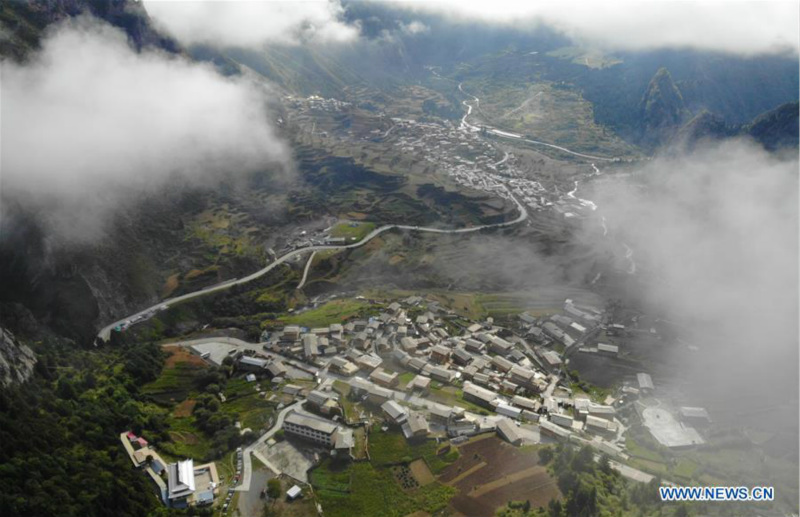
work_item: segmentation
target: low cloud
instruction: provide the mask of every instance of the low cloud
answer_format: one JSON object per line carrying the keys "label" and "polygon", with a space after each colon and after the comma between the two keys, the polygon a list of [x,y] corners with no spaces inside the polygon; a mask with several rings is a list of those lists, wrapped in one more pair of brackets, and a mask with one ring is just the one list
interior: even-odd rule
{"label": "low cloud", "polygon": [[[751,402],[755,398],[777,393],[797,394],[798,324],[798,161],[777,158],[751,143],[732,141],[686,155],[656,158],[631,177],[607,179],[596,183],[592,196],[618,242],[625,242],[633,249],[636,262],[640,295],[660,316],[682,324],[691,343],[700,350],[692,352],[685,345],[674,350],[682,372],[692,380],[698,393],[729,406]],[[586,231],[600,242],[595,225]]]}
{"label": "low cloud", "polygon": [[127,44],[125,33],[91,18],[79,18],[58,27],[43,42],[42,50],[26,64],[2,62],[2,193],[4,209],[13,201],[47,209],[41,210],[52,233],[64,240],[88,240],[100,236],[112,212],[141,193],[162,189],[170,178],[181,177],[189,181],[209,180],[218,174],[260,170],[287,159],[289,153],[268,122],[267,91],[247,78],[223,78],[210,67],[152,49],[136,53]]}
{"label": "low cloud", "polygon": [[242,47],[257,48],[269,43],[295,45],[305,42],[330,43],[350,41],[358,37],[359,31],[357,26],[349,25],[340,20],[344,9],[338,1],[313,1],[291,2],[286,1],[230,0],[223,1],[171,0],[146,0],[145,5],[148,12],[161,26],[185,44],[209,44],[221,47]]}
{"label": "low cloud", "polygon": [[478,0],[438,0],[431,2],[411,2],[396,5],[416,11],[443,14],[454,19],[474,20],[510,26],[523,30],[537,20],[563,32],[575,41],[612,50],[648,50],[660,48],[693,48],[751,55],[792,50],[797,53],[800,28],[798,3],[790,1],[728,1],[614,0],[601,2],[571,1],[565,2],[517,0],[500,0],[493,2]]}
{"label": "low cloud", "polygon": [[412,35],[428,33],[431,29],[421,21],[415,20],[406,24],[401,22],[399,25],[402,32],[409,35]]}

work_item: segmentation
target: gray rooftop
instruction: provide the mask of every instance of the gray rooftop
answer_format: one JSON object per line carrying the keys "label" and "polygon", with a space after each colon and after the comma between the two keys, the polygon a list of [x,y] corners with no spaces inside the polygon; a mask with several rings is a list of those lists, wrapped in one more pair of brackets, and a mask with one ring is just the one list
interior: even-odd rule
{"label": "gray rooftop", "polygon": [[307,427],[326,434],[331,434],[336,431],[338,426],[329,421],[305,415],[295,412],[291,412],[285,419],[284,421],[291,424]]}

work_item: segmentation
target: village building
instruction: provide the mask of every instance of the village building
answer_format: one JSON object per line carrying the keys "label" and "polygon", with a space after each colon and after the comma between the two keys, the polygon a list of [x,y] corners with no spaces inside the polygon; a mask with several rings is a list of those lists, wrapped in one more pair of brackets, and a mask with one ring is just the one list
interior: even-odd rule
{"label": "village building", "polygon": [[468,381],[464,383],[463,394],[464,399],[477,404],[483,407],[493,410],[497,404],[498,395],[494,392],[480,387]]}
{"label": "village building", "polygon": [[501,356],[494,356],[491,360],[492,365],[498,370],[502,372],[508,372],[515,365],[505,358]]}
{"label": "village building", "polygon": [[417,391],[424,393],[428,393],[431,381],[432,380],[428,377],[418,374],[410,381],[406,387],[406,390],[410,392]]}
{"label": "village building", "polygon": [[547,350],[542,353],[543,360],[544,359],[548,366],[555,368],[562,364],[562,360],[556,352],[552,350]]}
{"label": "village building", "polygon": [[504,339],[497,336],[491,336],[491,341],[489,345],[490,352],[491,351],[506,357],[513,347],[513,345]]}
{"label": "village building", "polygon": [[389,400],[381,405],[381,408],[388,421],[394,424],[401,425],[408,417],[408,410],[393,400]]}
{"label": "village building", "polygon": [[569,430],[550,421],[544,420],[539,421],[540,432],[545,435],[548,436],[563,440],[569,440],[572,433]]}
{"label": "village building", "polygon": [[586,333],[587,329],[582,325],[576,322],[572,322],[569,327],[572,330],[582,335],[582,334]]}
{"label": "village building", "polygon": [[364,354],[359,356],[355,361],[359,368],[364,371],[373,371],[381,365],[383,361],[381,358],[370,354]]}
{"label": "village building", "polygon": [[378,406],[384,403],[385,401],[393,399],[393,394],[391,390],[384,388],[380,386],[370,385],[367,394],[367,400],[371,403]]}
{"label": "village building", "polygon": [[295,341],[299,339],[300,333],[300,326],[288,326],[283,329],[282,338],[283,341]]}
{"label": "village building", "polygon": [[491,383],[491,379],[488,374],[483,373],[477,373],[472,377],[473,383],[483,386],[487,386]]}
{"label": "village building", "polygon": [[362,350],[366,350],[369,346],[368,335],[364,332],[358,332],[351,340],[351,344],[352,346]]}
{"label": "village building", "polygon": [[504,378],[500,383],[500,389],[502,393],[509,394],[514,394],[519,389],[518,385]]}
{"label": "village building", "polygon": [[515,446],[521,446],[523,439],[518,428],[508,419],[504,418],[497,421],[496,431],[499,436]]}
{"label": "village building", "polygon": [[312,334],[305,334],[302,339],[303,345],[303,354],[306,359],[312,359],[316,358],[319,354],[318,343],[318,339],[316,335]]}
{"label": "village building", "polygon": [[425,360],[420,358],[413,358],[408,362],[408,367],[412,370],[417,372],[421,372],[426,365],[427,364]]}
{"label": "village building", "polygon": [[543,332],[541,328],[537,327],[531,327],[528,332],[528,335],[532,337],[534,341],[538,342],[539,343],[543,342],[543,341],[545,337]]}
{"label": "village building", "polygon": [[414,411],[409,414],[406,422],[402,424],[402,432],[407,440],[411,440],[426,437],[429,432],[428,422],[427,421],[422,413]]}
{"label": "village building", "polygon": [[280,361],[271,361],[266,365],[266,370],[270,377],[274,379],[277,378],[281,378],[287,376],[288,370],[284,363]]}
{"label": "village building", "polygon": [[194,493],[196,487],[195,483],[194,466],[192,458],[174,463],[167,465],[168,489],[168,498],[172,506],[179,506],[188,504],[188,500]]}
{"label": "village building", "polygon": [[373,382],[379,385],[388,388],[396,387],[399,382],[399,377],[397,373],[393,372],[389,372],[381,368],[377,368],[369,375],[369,379]]}
{"label": "village building", "polygon": [[458,347],[453,350],[452,355],[452,359],[454,363],[460,365],[465,366],[469,364],[472,360],[472,355],[463,348]]}
{"label": "village building", "polygon": [[646,373],[638,373],[637,376],[638,388],[640,391],[645,393],[654,391],[654,385],[652,379],[650,375]]}
{"label": "village building", "polygon": [[679,417],[686,423],[695,427],[701,427],[708,426],[712,421],[706,409],[699,407],[679,407]]}
{"label": "village building", "polygon": [[509,352],[508,356],[509,360],[518,363],[522,362],[526,358],[525,354],[521,351],[517,349],[513,349]]}
{"label": "village building", "polygon": [[266,360],[254,357],[244,355],[239,358],[237,365],[237,369],[242,371],[249,372],[259,373],[264,372],[268,364]]}
{"label": "village building", "polygon": [[541,403],[535,400],[520,396],[514,396],[511,401],[511,403],[523,409],[525,409],[536,412],[541,406]]}
{"label": "village building", "polygon": [[499,414],[515,419],[519,419],[521,415],[521,411],[520,409],[501,402],[496,406],[495,411]]}
{"label": "village building", "polygon": [[444,364],[448,362],[450,358],[451,350],[443,345],[436,345],[430,348],[430,356],[431,360],[436,362],[440,364]]}
{"label": "village building", "polygon": [[619,351],[619,347],[616,345],[607,344],[603,343],[598,343],[597,348],[598,352],[614,355],[618,355]]}
{"label": "village building", "polygon": [[564,333],[555,323],[551,322],[545,322],[542,328],[544,332],[554,339],[559,341],[563,341]]}
{"label": "village building", "polygon": [[569,416],[570,415],[556,413],[552,413],[550,416],[550,421],[560,426],[567,428],[572,429],[574,421],[573,417]]}
{"label": "village building", "polygon": [[330,415],[341,414],[338,402],[338,397],[334,394],[330,392],[324,392],[317,390],[311,390],[306,399],[307,407],[324,415]]}
{"label": "village building", "polygon": [[430,376],[434,379],[447,384],[452,383],[457,377],[457,372],[446,368],[440,367],[432,367],[430,371]]}
{"label": "village building", "polygon": [[465,339],[465,349],[471,352],[476,353],[482,353],[484,349],[485,345],[481,342],[477,340],[472,338]]}
{"label": "village building", "polygon": [[405,336],[400,339],[400,345],[403,350],[409,353],[412,353],[417,350],[418,344],[416,340],[407,336]]}
{"label": "village building", "polygon": [[585,430],[599,434],[611,434],[616,433],[617,425],[615,422],[590,415],[586,417]]}
{"label": "village building", "polygon": [[527,386],[532,386],[535,378],[536,374],[533,370],[518,366],[513,366],[509,372],[509,377],[511,381],[520,385]]}
{"label": "village building", "polygon": [[450,419],[453,411],[449,408],[441,408],[437,405],[429,409],[429,415],[432,422],[443,425],[447,424]]}
{"label": "village building", "polygon": [[353,375],[357,372],[359,368],[348,360],[338,356],[337,357],[333,357],[329,363],[329,368],[335,372],[349,377]]}
{"label": "village building", "polygon": [[473,365],[468,365],[462,372],[462,377],[469,380],[473,379],[474,375],[478,373],[479,370],[478,370],[477,366]]}
{"label": "village building", "polygon": [[286,493],[287,499],[291,501],[295,500],[296,499],[302,495],[302,491],[301,487],[297,485],[293,485]]}
{"label": "village building", "polygon": [[283,428],[285,432],[308,441],[322,445],[331,448],[335,446],[336,437],[338,426],[330,421],[306,415],[293,411],[284,419]]}

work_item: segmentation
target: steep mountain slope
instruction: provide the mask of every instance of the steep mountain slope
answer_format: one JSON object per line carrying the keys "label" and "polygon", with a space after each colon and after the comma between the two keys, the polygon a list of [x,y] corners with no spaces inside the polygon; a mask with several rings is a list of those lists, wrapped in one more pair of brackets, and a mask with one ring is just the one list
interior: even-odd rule
{"label": "steep mountain slope", "polygon": [[20,61],[32,50],[38,48],[43,31],[50,25],[70,17],[82,15],[92,15],[124,30],[128,36],[131,43],[138,49],[147,46],[155,46],[174,53],[180,51],[178,44],[171,38],[159,33],[154,29],[144,8],[141,3],[127,0],[30,0],[28,1],[12,1],[0,3],[0,27],[4,36],[0,39],[0,57],[11,57]]}
{"label": "steep mountain slope", "polygon": [[673,81],[681,93],[684,105],[691,114],[698,114],[705,110],[717,114],[732,124],[745,124],[760,114],[785,103],[797,101],[800,82],[797,57],[789,55],[761,56],[754,58],[686,50],[660,50],[647,52],[616,54],[621,63],[602,68],[593,68],[557,59],[549,66],[546,77],[554,81],[560,80],[575,84],[586,99],[593,103],[596,122],[611,128],[629,141],[637,141],[641,134],[641,101],[650,83],[661,67],[667,69]]}
{"label": "steep mountain slope", "polygon": [[770,151],[788,147],[797,149],[798,145],[798,133],[799,129],[798,116],[799,106],[798,102],[783,104],[775,109],[760,115],[742,130],[760,143]]}
{"label": "steep mountain slope", "polygon": [[662,67],[657,72],[650,82],[640,104],[641,141],[646,145],[652,145],[656,144],[675,131],[684,121],[688,114],[681,92],[674,82],[668,70]]}
{"label": "steep mountain slope", "polygon": [[673,135],[669,137],[668,141],[670,145],[689,150],[693,149],[697,143],[706,140],[717,140],[734,136],[738,134],[738,129],[730,125],[720,116],[712,113],[707,110],[703,110],[692,118],[677,130],[675,130]]}
{"label": "steep mountain slope", "polygon": [[785,149],[798,149],[798,102],[785,104],[760,115],[748,124],[731,124],[721,117],[706,110],[699,113],[662,142],[664,145],[682,150],[693,150],[701,141],[712,140],[719,140],[736,137],[749,137],[769,151],[779,151]]}

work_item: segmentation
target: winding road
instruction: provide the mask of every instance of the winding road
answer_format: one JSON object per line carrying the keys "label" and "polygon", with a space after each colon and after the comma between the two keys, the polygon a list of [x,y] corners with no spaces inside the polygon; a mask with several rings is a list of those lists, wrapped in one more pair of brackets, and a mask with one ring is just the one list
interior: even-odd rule
{"label": "winding road", "polygon": [[302,278],[300,282],[296,288],[296,290],[301,290],[305,284],[307,279],[308,274],[314,258],[317,252],[313,251],[309,257],[305,266]]}
{"label": "winding road", "polygon": [[[591,160],[614,161],[616,158],[601,157],[578,152],[569,149],[562,146],[527,138],[525,136],[497,129],[489,126],[484,126],[487,132],[502,138],[514,139],[514,140],[552,148],[575,156]],[[467,118],[472,114],[472,107],[466,99],[461,103],[467,107],[467,112],[462,118],[460,128],[475,131],[481,129],[477,126],[472,125],[467,122]],[[463,83],[459,83],[458,88],[460,92],[473,98],[476,104],[476,109],[479,105],[480,100],[478,97],[468,93],[462,88]]]}
{"label": "winding road", "polygon": [[[374,230],[358,242],[346,245],[314,245],[296,249],[283,255],[262,269],[242,278],[231,280],[187,294],[165,300],[143,310],[108,325],[98,332],[98,338],[107,342],[114,328],[127,322],[131,322],[130,325],[145,321],[154,314],[177,303],[189,300],[238,285],[246,284],[263,276],[282,264],[303,253],[327,250],[356,248],[364,245],[376,237],[388,231],[396,229],[441,234],[459,234],[476,232],[487,229],[511,226],[525,221],[528,217],[528,212],[524,205],[518,201],[514,195],[509,192],[510,197],[518,207],[520,215],[512,221],[455,229],[446,229],[394,224],[382,226]],[[138,321],[132,321],[138,317]]]}
{"label": "winding road", "polygon": [[243,470],[241,483],[235,487],[235,491],[249,491],[251,488],[252,470],[252,462],[251,455],[256,455],[258,459],[275,473],[280,475],[280,470],[270,463],[268,459],[261,454],[257,452],[258,447],[276,434],[282,428],[284,420],[288,413],[301,407],[306,399],[298,399],[292,404],[282,409],[278,414],[276,421],[273,426],[256,441],[248,446],[243,451]]}
{"label": "winding road", "polygon": [[[476,131],[480,129],[480,128],[476,126],[470,125],[467,121],[468,116],[472,113],[472,106],[465,100],[461,103],[467,107],[467,113],[462,117],[461,126],[462,129],[467,129],[472,131]],[[472,96],[476,103],[476,106],[479,105],[479,98],[475,96],[468,94],[463,90],[462,86],[463,82],[458,85],[459,92],[460,91],[465,95]]]}

